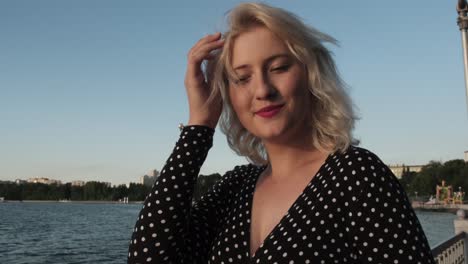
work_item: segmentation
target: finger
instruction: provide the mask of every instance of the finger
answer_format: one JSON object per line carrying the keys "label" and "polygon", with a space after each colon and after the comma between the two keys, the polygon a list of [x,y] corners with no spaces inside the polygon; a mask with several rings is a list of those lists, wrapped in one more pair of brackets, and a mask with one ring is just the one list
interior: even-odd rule
{"label": "finger", "polygon": [[208,35],[207,35],[198,41],[201,43],[205,43],[215,41],[219,39],[220,39],[221,35],[221,33],[220,32],[216,32],[216,33]]}
{"label": "finger", "polygon": [[210,35],[208,35],[202,38],[193,46],[191,50],[195,50],[206,43],[207,43],[219,40],[221,36],[221,34],[222,33],[218,32]]}
{"label": "finger", "polygon": [[220,48],[224,45],[224,39],[219,39],[214,41],[208,42],[206,42],[202,44],[200,44],[192,48],[189,54],[195,54],[206,51],[207,50],[214,50]]}
{"label": "finger", "polygon": [[197,77],[201,76],[202,71],[201,68],[201,64],[204,60],[208,60],[212,59],[211,52],[222,47],[225,41],[220,39],[220,33],[215,33],[215,34],[207,36],[200,40],[189,52],[187,56],[188,57],[188,61],[186,75],[187,81],[193,78],[197,79]]}
{"label": "finger", "polygon": [[211,52],[216,50],[222,48],[224,44],[224,40],[216,40],[218,41],[211,42],[199,47],[198,49],[192,51],[190,55],[193,62],[200,62],[207,58]]}
{"label": "finger", "polygon": [[217,48],[213,48],[211,49],[207,49],[203,51],[199,51],[198,53],[192,54],[192,58],[189,59],[189,63],[187,65],[187,73],[189,76],[193,76],[198,75],[201,73],[201,65],[204,60],[209,60],[213,59],[216,55],[211,52],[212,51],[216,49]]}

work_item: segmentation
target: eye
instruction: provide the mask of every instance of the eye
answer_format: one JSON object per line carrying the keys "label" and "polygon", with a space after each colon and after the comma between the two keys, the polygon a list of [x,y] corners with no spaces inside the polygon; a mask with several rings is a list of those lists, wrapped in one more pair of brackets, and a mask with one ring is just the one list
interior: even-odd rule
{"label": "eye", "polygon": [[245,76],[240,76],[235,80],[235,84],[240,85],[247,84],[250,80],[250,76],[248,75],[243,75]]}
{"label": "eye", "polygon": [[290,67],[292,65],[288,64],[284,64],[284,65],[277,66],[272,68],[271,71],[272,72],[283,72],[287,71]]}

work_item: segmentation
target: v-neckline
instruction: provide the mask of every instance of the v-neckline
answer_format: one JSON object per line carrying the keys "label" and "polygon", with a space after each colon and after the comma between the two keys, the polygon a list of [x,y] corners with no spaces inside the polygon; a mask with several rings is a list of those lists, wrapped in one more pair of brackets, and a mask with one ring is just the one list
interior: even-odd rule
{"label": "v-neckline", "polygon": [[254,260],[258,255],[260,249],[268,242],[269,242],[270,238],[276,231],[282,223],[290,213],[292,209],[296,207],[296,205],[299,201],[308,188],[314,185],[315,180],[320,173],[325,169],[325,165],[329,163],[329,159],[332,157],[333,153],[330,153],[327,157],[324,162],[317,171],[312,178],[307,184],[302,191],[294,201],[283,216],[281,218],[279,222],[274,226],[270,232],[264,239],[260,245],[256,248],[252,256],[250,248],[251,246],[251,233],[253,210],[252,212],[253,206],[253,201],[257,183],[260,177],[267,167],[267,165],[262,166],[254,181],[252,189],[249,194],[249,212],[250,212],[248,220],[247,231],[247,247],[249,259],[250,262]]}

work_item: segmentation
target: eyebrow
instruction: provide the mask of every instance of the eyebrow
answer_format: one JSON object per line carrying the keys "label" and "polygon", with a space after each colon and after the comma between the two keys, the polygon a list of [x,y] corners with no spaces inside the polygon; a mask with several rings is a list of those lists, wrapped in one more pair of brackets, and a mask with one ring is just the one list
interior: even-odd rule
{"label": "eyebrow", "polygon": [[[278,58],[284,57],[289,58],[290,58],[290,55],[285,53],[283,54],[276,54],[269,57],[264,61],[267,63],[268,63]],[[233,68],[234,72],[236,70],[247,68],[251,66],[248,64],[243,64],[238,66],[237,66]]]}

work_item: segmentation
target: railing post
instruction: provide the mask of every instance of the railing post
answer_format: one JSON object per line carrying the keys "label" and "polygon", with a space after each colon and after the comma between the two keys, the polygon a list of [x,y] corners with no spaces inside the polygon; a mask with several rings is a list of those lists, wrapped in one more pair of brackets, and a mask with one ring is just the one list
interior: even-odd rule
{"label": "railing post", "polygon": [[466,214],[464,210],[460,208],[457,212],[457,219],[454,220],[454,226],[455,234],[463,233],[463,238],[464,260],[464,264],[468,264],[468,235],[467,237],[468,229],[468,219],[466,219]]}
{"label": "railing post", "polygon": [[464,240],[463,238],[464,244],[464,263],[467,264],[468,264],[468,237],[466,233],[464,233]]}

